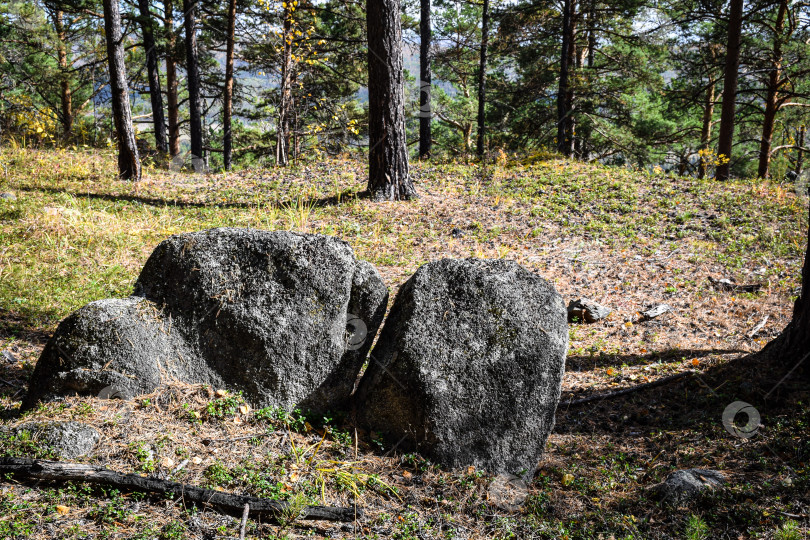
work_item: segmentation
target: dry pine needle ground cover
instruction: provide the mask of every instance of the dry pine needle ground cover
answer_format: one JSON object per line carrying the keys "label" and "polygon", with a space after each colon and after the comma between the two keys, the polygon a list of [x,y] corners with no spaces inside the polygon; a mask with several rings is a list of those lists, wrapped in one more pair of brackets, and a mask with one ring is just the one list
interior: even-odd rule
{"label": "dry pine needle ground cover", "polygon": [[[0,189],[18,197],[0,202],[0,428],[38,419],[76,419],[94,426],[104,434],[96,453],[85,461],[122,472],[140,472],[189,483],[305,504],[358,505],[366,516],[354,524],[306,523],[290,519],[280,524],[249,522],[248,538],[776,538],[807,538],[810,530],[810,484],[807,391],[779,374],[755,354],[787,324],[806,244],[807,200],[796,196],[792,185],[752,180],[718,183],[552,159],[526,164],[413,163],[412,170],[421,198],[411,203],[375,204],[358,197],[366,174],[362,159],[346,158],[303,164],[283,170],[245,170],[230,174],[193,175],[148,169],[140,184],[114,181],[112,156],[97,152],[5,149],[0,152]],[[604,322],[570,325],[571,344],[557,426],[521,510],[495,505],[491,476],[475,470],[445,471],[414,455],[404,455],[372,433],[356,432],[339,412],[325,419],[251,408],[236,395],[168,382],[164,390],[126,402],[72,398],[19,417],[19,402],[42,346],[60,319],[91,300],[128,294],[141,266],[157,243],[172,234],[219,226],[285,229],[339,236],[379,269],[393,292],[424,262],[444,257],[511,257],[554,283],[566,300],[586,296],[615,310]],[[0,538],[225,538],[238,536],[239,520],[170,500],[78,486],[21,484],[9,479],[0,482]],[[699,466],[728,472],[729,488],[676,509],[651,501],[646,490],[674,469]],[[743,398],[759,408],[763,425],[752,439],[733,438],[720,424],[727,404]],[[675,382],[614,398],[568,406],[567,401],[611,392],[689,371]],[[1,454],[47,456],[49,451],[23,436],[0,436]],[[708,277],[762,286],[758,293],[741,293],[716,290]],[[643,310],[666,302],[673,311],[647,322],[639,315]]]}

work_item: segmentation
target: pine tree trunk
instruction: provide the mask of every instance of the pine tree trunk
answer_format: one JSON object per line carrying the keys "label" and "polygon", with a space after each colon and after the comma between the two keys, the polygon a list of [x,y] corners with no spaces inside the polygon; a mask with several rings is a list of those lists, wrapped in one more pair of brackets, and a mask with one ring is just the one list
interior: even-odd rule
{"label": "pine tree trunk", "polygon": [[157,150],[163,154],[168,152],[164,114],[159,72],[158,59],[153,30],[153,20],[149,8],[150,0],[138,0],[143,36],[143,43],[146,50],[146,61],[153,121],[155,142]]}
{"label": "pine tree trunk", "polygon": [[708,153],[711,140],[711,132],[714,110],[715,88],[715,80],[710,76],[709,83],[706,92],[703,114],[701,134],[701,150],[702,150],[698,172],[698,178],[702,179],[705,178],[708,172]]}
{"label": "pine tree trunk", "polygon": [[278,113],[278,118],[276,152],[276,164],[282,166],[287,166],[289,162],[289,150],[291,107],[292,94],[291,89],[292,65],[292,15],[289,2],[284,10],[284,18],[283,29],[285,42],[282,62],[280,92],[280,101]]}
{"label": "pine tree trunk", "polygon": [[375,201],[407,200],[416,197],[416,192],[409,175],[409,170],[405,126],[403,61],[401,39],[400,0],[368,0],[366,10],[369,53],[368,57],[369,131],[369,168],[368,193]]}
{"label": "pine tree trunk", "polygon": [[798,177],[802,174],[803,170],[803,165],[804,151],[801,149],[804,147],[806,135],[806,125],[802,125],[799,130],[798,139],[798,144],[797,157],[795,166],[794,171]]}
{"label": "pine tree trunk", "polygon": [[230,0],[228,10],[228,21],[226,54],[224,99],[223,108],[223,127],[224,131],[223,152],[223,160],[225,170],[231,170],[232,150],[232,118],[233,98],[234,76],[234,57],[235,35],[236,0]]}
{"label": "pine tree trunk", "polygon": [[788,4],[787,0],[781,0],[774,27],[775,33],[774,37],[771,68],[767,85],[767,92],[763,122],[758,169],[758,176],[766,179],[769,175],[772,141],[776,115],[778,111],[777,101],[780,84],[782,61],[782,36]]}
{"label": "pine tree trunk", "polygon": [[165,31],[167,36],[167,52],[165,61],[166,65],[168,131],[169,135],[169,153],[172,157],[177,156],[180,152],[179,104],[178,103],[178,86],[176,70],[176,61],[174,56],[175,52],[176,42],[173,25],[173,0],[164,0]]}
{"label": "pine tree trunk", "polygon": [[431,129],[431,80],[432,76],[431,67],[431,0],[420,0],[420,112],[419,153],[420,159],[428,159],[431,154],[432,138]]}
{"label": "pine tree trunk", "polygon": [[802,271],[802,286],[800,295],[795,302],[791,321],[781,334],[773,343],[778,343],[780,360],[795,365],[798,372],[799,363],[803,364],[803,373],[810,376],[810,225],[809,223],[807,236],[808,240],[808,246]]}
{"label": "pine tree trunk", "polygon": [[485,138],[486,134],[485,115],[486,93],[486,79],[487,57],[489,30],[489,0],[483,0],[482,23],[482,33],[480,49],[480,56],[478,78],[478,107],[477,130],[477,155],[483,158],[485,151]]}
{"label": "pine tree trunk", "polygon": [[568,147],[567,150],[569,156],[578,156],[576,148],[576,117],[574,114],[574,88],[572,82],[571,68],[576,73],[581,67],[579,60],[580,56],[577,51],[576,30],[578,22],[577,5],[576,0],[571,0],[571,14],[569,46],[569,59],[568,64],[569,70],[567,91],[565,96],[567,113],[566,118],[566,138]]}
{"label": "pine tree trunk", "polygon": [[[593,81],[595,62],[596,36],[596,0],[591,0],[588,7],[587,26],[587,51],[585,57],[587,71],[589,75],[588,80]],[[587,121],[580,129],[581,137],[579,158],[589,162],[590,156],[590,140],[592,131],[592,127]],[[582,104],[583,108],[586,113],[592,113],[594,108],[592,99],[585,99]]]}
{"label": "pine tree trunk", "polygon": [[124,61],[124,54],[122,40],[121,21],[118,0],[104,0],[103,5],[107,54],[109,66],[111,99],[114,124],[117,136],[118,146],[118,160],[119,178],[137,181],[141,178],[141,169],[133,126]]}
{"label": "pine tree trunk", "polygon": [[203,159],[203,142],[201,110],[201,96],[197,46],[196,27],[197,0],[183,0],[186,53],[187,60],[186,64],[189,108],[190,140],[192,159]]}
{"label": "pine tree trunk", "polygon": [[722,107],[718,145],[718,158],[720,162],[716,170],[716,180],[727,180],[730,175],[730,161],[732,153],[733,139],[736,110],[736,98],[740,57],[743,4],[743,0],[731,0],[729,12],[727,50],[724,71],[724,77]]}
{"label": "pine tree trunk", "polygon": [[564,0],[562,31],[562,38],[558,93],[557,98],[558,119],[557,128],[557,148],[559,152],[568,157],[572,155],[572,147],[568,129],[570,112],[569,107],[569,96],[570,88],[569,74],[571,57],[572,37],[572,6],[573,0]]}
{"label": "pine tree trunk", "polygon": [[63,134],[66,140],[70,138],[72,131],[73,120],[72,101],[72,95],[68,73],[67,35],[64,26],[64,13],[61,11],[56,11],[53,18],[58,41],[58,63],[61,73],[60,92],[61,110],[61,115],[60,119],[63,127]]}

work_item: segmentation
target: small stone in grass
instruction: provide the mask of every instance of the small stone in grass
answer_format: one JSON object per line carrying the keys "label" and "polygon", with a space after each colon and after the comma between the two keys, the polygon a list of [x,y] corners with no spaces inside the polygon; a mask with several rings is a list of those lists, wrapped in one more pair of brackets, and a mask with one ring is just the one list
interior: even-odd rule
{"label": "small stone in grass", "polygon": [[23,431],[28,432],[33,441],[40,443],[44,447],[51,450],[61,459],[74,459],[91,453],[102,436],[94,427],[79,422],[71,421],[45,421],[43,422],[31,422],[20,425],[14,430],[17,434]]}
{"label": "small stone in grass", "polygon": [[11,201],[13,201],[17,200],[17,199],[16,195],[10,192],[3,192],[1,193],[0,194],[0,199]]}
{"label": "small stone in grass", "polygon": [[687,469],[671,472],[663,482],[650,488],[651,494],[657,499],[663,502],[673,504],[679,504],[706,492],[722,487],[726,482],[726,477],[722,472],[708,469]]}
{"label": "small stone in grass", "polygon": [[583,299],[573,300],[569,302],[567,309],[568,322],[583,322],[592,323],[606,318],[613,310],[588,299],[582,298]]}
{"label": "small stone in grass", "polygon": [[659,304],[641,313],[642,319],[640,320],[650,320],[673,310],[668,304]]}

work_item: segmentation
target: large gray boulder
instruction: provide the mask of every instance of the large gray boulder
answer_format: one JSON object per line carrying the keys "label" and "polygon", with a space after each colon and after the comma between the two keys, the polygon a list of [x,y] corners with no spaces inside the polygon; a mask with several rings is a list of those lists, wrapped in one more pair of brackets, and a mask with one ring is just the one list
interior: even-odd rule
{"label": "large gray boulder", "polygon": [[355,396],[358,416],[370,429],[384,433],[402,448],[416,449],[437,462],[452,467],[471,466],[497,473],[512,473],[528,479],[532,474],[554,423],[568,343],[566,309],[562,299],[551,284],[512,261],[467,259],[459,260],[446,259],[423,266],[400,288]]}
{"label": "large gray boulder", "polygon": [[[360,368],[384,314],[388,292],[377,271],[370,264],[357,260],[348,244],[333,237],[293,233],[224,228],[173,236],[160,244],[149,257],[137,281],[133,298],[90,304],[61,323],[39,361],[23,405],[25,409],[40,400],[72,392],[93,393],[108,384],[123,384],[131,394],[151,391],[168,378],[220,385],[243,392],[247,400],[258,406],[276,406],[289,409],[299,404],[321,410],[340,407],[351,393]],[[347,320],[355,316],[364,322],[368,338],[358,345],[347,344]],[[152,315],[139,315],[144,309]]]}

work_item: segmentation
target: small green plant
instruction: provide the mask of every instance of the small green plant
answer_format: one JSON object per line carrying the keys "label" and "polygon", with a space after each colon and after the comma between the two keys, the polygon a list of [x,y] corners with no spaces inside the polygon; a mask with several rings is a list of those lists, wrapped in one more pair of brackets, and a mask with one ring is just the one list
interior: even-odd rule
{"label": "small green plant", "polygon": [[301,410],[296,408],[292,412],[288,412],[279,407],[265,407],[254,412],[254,417],[257,421],[276,422],[280,423],[284,427],[295,432],[303,432],[306,428],[307,422],[306,417]]}
{"label": "small green plant", "polygon": [[88,517],[93,520],[102,525],[107,524],[107,525],[123,521],[131,514],[130,510],[126,508],[126,500],[118,490],[113,490],[108,493],[108,500],[104,503],[96,504],[88,513]]}
{"label": "small green plant", "polygon": [[338,446],[342,448],[347,448],[353,446],[353,439],[351,434],[347,431],[343,431],[339,429],[335,428],[329,428],[329,433]]}
{"label": "small green plant", "polygon": [[186,537],[187,529],[181,522],[173,521],[164,526],[158,537],[159,540],[179,540]]}
{"label": "small green plant", "polygon": [[148,443],[131,443],[131,447],[135,454],[136,459],[138,462],[137,470],[141,472],[154,472],[156,468],[156,464],[154,458],[154,453]]}
{"label": "small green plant", "polygon": [[209,484],[214,487],[228,485],[233,482],[233,476],[230,470],[218,461],[216,461],[207,468],[204,474]]}
{"label": "small green plant", "polygon": [[303,493],[294,493],[288,500],[285,506],[284,505],[277,516],[277,519],[282,530],[285,530],[292,526],[307,505],[307,499]]}
{"label": "small green plant", "polygon": [[206,412],[210,418],[222,419],[236,415],[239,410],[240,406],[244,405],[245,401],[240,392],[235,394],[226,394],[208,403],[206,407]]}
{"label": "small green plant", "polygon": [[86,402],[82,402],[76,406],[76,408],[73,414],[74,418],[89,416],[93,414],[95,410],[90,403]]}
{"label": "small green plant", "polygon": [[703,540],[709,537],[709,528],[705,521],[700,516],[692,515],[688,518],[685,530],[685,536],[686,540]]}
{"label": "small green plant", "polygon": [[189,422],[193,424],[197,424],[201,423],[201,416],[199,412],[195,410],[188,404],[184,403],[182,406],[183,411],[184,411],[181,417],[185,417]]}
{"label": "small green plant", "polygon": [[20,430],[15,433],[11,432],[0,432],[0,455],[12,457],[25,457],[39,459],[53,459],[57,457],[56,453],[46,445],[42,445],[35,438],[31,432],[27,430]]}
{"label": "small green plant", "polygon": [[773,540],[801,540],[802,534],[799,524],[793,520],[788,520],[779,527],[774,533]]}

